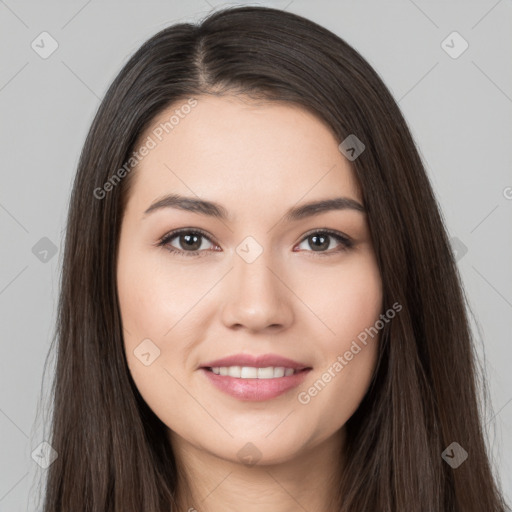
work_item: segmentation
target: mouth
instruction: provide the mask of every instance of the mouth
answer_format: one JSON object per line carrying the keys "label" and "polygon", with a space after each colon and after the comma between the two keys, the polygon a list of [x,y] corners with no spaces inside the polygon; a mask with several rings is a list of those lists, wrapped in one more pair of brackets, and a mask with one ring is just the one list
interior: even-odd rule
{"label": "mouth", "polygon": [[275,398],[300,385],[313,368],[303,363],[275,354],[256,355],[244,354],[237,354],[205,363],[198,368],[210,384],[224,393],[239,400],[250,401],[263,401]]}
{"label": "mouth", "polygon": [[237,378],[268,378],[268,379],[288,376],[310,367],[306,364],[275,354],[252,355],[250,354],[240,353],[203,363],[200,368],[210,370],[218,375],[231,376]]}
{"label": "mouth", "polygon": [[262,380],[275,379],[287,377],[310,370],[311,368],[272,367],[234,366],[218,366],[214,367],[203,367],[201,368],[216,375],[226,377],[230,377],[238,379],[257,379]]}
{"label": "mouth", "polygon": [[244,401],[264,401],[274,399],[299,386],[305,379],[312,368],[292,360],[274,355],[254,356],[239,354],[207,363],[199,368],[209,383],[222,392],[234,398]]}

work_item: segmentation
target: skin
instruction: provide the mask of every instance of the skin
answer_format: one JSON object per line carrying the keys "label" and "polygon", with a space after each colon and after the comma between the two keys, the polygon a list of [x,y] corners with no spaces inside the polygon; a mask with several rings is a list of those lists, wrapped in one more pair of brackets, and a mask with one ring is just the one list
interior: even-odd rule
{"label": "skin", "polygon": [[[311,201],[342,196],[363,202],[351,164],[338,149],[339,142],[320,119],[300,107],[283,103],[259,103],[237,96],[197,96],[197,104],[133,170],[135,179],[122,221],[117,280],[126,353],[130,372],[144,400],[169,429],[169,438],[180,469],[179,500],[182,511],[261,511],[263,505],[274,512],[295,511],[302,507],[310,512],[332,510],[335,485],[342,478],[345,423],[354,413],[368,389],[376,363],[378,336],[374,337],[309,403],[301,404],[297,394],[308,390],[366,328],[374,325],[382,311],[382,285],[365,213],[352,210],[333,210],[287,223],[282,218],[288,209]],[[258,402],[235,399],[214,387],[199,368],[202,363],[237,353],[282,355],[312,367],[303,384],[274,399]],[[228,221],[174,208],[165,208],[143,215],[148,206],[171,192],[222,203],[233,218]],[[200,256],[177,255],[156,244],[164,235],[179,228],[203,229],[210,238],[199,238]],[[331,236],[319,252],[309,236],[323,229],[335,230],[349,237],[355,243],[349,250]],[[264,251],[250,264],[235,251],[247,236],[253,237]],[[147,338],[160,350],[159,356],[147,367],[133,352]],[[256,465],[245,465],[237,454],[248,442],[258,448],[260,458]],[[160,113],[139,140],[144,141],[156,126],[166,121],[185,100]],[[184,252],[191,250],[178,234],[168,244]]]}

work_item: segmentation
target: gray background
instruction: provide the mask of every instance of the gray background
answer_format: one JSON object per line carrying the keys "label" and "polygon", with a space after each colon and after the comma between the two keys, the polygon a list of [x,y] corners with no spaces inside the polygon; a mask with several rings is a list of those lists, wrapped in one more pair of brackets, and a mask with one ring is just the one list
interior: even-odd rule
{"label": "gray background", "polygon": [[[45,409],[47,392],[42,391],[43,368],[54,327],[64,229],[69,196],[79,154],[92,118],[106,89],[129,56],[148,38],[173,22],[197,20],[213,8],[227,5],[212,0],[178,1],[42,1],[0,0],[0,49],[1,168],[0,211],[1,245],[0,296],[1,328],[0,389],[0,511],[37,511],[37,486],[44,473],[30,455],[45,438],[37,412]],[[512,126],[512,0],[450,1],[405,0],[397,1],[286,1],[260,2],[300,14],[330,29],[356,48],[379,73],[399,103],[417,143],[436,192],[458,259],[458,263],[473,314],[478,353],[487,371],[492,408],[486,417],[492,454],[508,500],[512,502],[512,286],[512,187],[511,156]],[[441,44],[455,30],[470,44],[458,58],[451,58]],[[42,46],[40,34],[45,30],[59,43],[56,51],[45,60],[30,46],[34,40]],[[447,40],[455,52],[462,47]]]}

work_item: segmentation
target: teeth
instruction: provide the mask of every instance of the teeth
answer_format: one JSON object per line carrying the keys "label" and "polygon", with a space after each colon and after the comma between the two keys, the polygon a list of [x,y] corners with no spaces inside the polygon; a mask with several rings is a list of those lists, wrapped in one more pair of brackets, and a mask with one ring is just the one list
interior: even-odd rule
{"label": "teeth", "polygon": [[266,379],[275,377],[274,376],[274,368],[272,367],[269,367],[265,368],[258,368],[257,371],[257,378],[262,379]]}
{"label": "teeth", "polygon": [[233,366],[229,367],[211,367],[212,372],[218,375],[246,379],[267,379],[276,378],[293,375],[297,371],[291,368],[277,367],[268,367],[264,368],[248,367]]}
{"label": "teeth", "polygon": [[232,377],[236,377],[240,378],[241,376],[241,367],[239,366],[233,366],[228,368],[228,376]]}
{"label": "teeth", "polygon": [[248,378],[258,378],[258,375],[259,369],[254,367],[241,367],[240,373],[239,377],[247,379]]}

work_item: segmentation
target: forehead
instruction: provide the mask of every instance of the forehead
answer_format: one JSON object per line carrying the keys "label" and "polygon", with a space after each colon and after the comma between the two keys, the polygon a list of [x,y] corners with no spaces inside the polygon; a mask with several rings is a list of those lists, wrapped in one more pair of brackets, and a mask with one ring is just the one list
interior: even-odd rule
{"label": "forehead", "polygon": [[326,124],[319,118],[300,106],[282,102],[256,102],[246,97],[202,95],[195,97],[195,104],[185,99],[178,101],[157,115],[148,128],[140,137],[135,150],[143,144],[151,148],[134,169],[134,181],[130,201],[138,204],[139,210],[157,197],[173,191],[210,198],[227,205],[232,204],[241,208],[245,205],[274,206],[289,205],[301,200],[340,194],[361,201],[360,191],[352,167],[338,149],[339,142]]}

